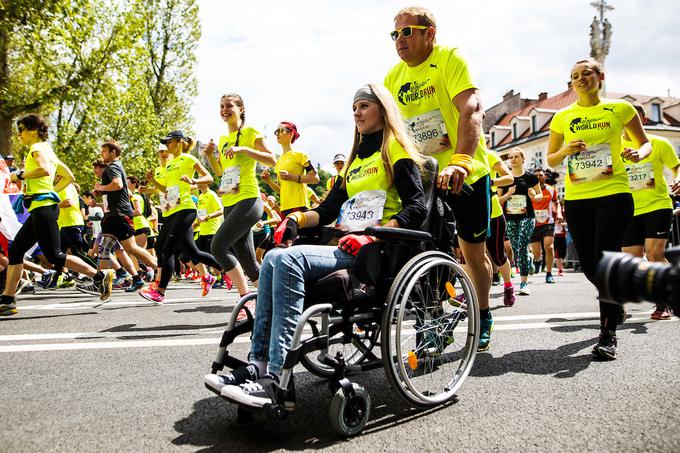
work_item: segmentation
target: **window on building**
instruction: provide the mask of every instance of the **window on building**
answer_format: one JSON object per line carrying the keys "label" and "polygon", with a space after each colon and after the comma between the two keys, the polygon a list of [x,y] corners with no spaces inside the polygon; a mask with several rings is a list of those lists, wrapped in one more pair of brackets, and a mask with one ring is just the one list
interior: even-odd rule
{"label": "window on building", "polygon": [[651,108],[652,106],[651,113],[651,120],[658,123],[661,122],[661,105],[657,103],[652,103]]}
{"label": "window on building", "polygon": [[517,124],[515,121],[512,126],[513,139],[517,139],[518,137],[517,128]]}
{"label": "window on building", "polygon": [[532,131],[534,133],[538,132],[537,121],[537,115],[534,115],[531,117]]}
{"label": "window on building", "polygon": [[495,131],[492,131],[491,134],[491,147],[495,147],[496,145],[496,135]]}

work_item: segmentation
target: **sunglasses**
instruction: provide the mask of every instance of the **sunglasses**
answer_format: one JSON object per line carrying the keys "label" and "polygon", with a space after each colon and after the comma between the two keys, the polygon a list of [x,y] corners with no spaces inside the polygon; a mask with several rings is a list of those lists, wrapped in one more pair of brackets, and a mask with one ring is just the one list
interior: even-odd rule
{"label": "sunglasses", "polygon": [[429,28],[428,26],[416,25],[412,25],[410,26],[406,26],[391,32],[390,35],[393,41],[397,40],[400,34],[406,38],[410,37],[413,33],[414,29],[424,30]]}
{"label": "sunglasses", "polygon": [[290,129],[286,128],[280,128],[276,130],[275,129],[274,133],[277,137],[278,136],[283,133],[290,133],[291,131]]}

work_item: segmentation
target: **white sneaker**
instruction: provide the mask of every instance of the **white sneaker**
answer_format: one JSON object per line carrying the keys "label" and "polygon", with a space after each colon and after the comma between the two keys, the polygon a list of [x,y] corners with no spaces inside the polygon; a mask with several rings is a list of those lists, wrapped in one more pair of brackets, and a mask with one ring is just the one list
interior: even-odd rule
{"label": "white sneaker", "polygon": [[531,290],[529,288],[527,283],[520,283],[520,287],[518,293],[518,294],[523,295],[529,295],[531,294]]}

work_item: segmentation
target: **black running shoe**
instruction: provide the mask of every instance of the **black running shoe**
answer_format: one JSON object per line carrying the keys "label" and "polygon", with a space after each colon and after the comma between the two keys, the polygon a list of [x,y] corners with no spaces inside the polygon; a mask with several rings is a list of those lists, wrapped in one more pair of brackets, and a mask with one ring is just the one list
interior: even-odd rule
{"label": "black running shoe", "polygon": [[238,386],[249,381],[254,381],[258,379],[258,372],[257,367],[253,364],[248,364],[248,365],[236,368],[224,375],[213,374],[209,374],[204,377],[204,383],[218,394],[221,392],[222,388],[228,385]]}
{"label": "black running shoe", "polygon": [[615,332],[608,331],[604,331],[600,334],[598,342],[594,347],[592,351],[593,354],[603,359],[608,360],[615,360],[616,356],[617,340]]}

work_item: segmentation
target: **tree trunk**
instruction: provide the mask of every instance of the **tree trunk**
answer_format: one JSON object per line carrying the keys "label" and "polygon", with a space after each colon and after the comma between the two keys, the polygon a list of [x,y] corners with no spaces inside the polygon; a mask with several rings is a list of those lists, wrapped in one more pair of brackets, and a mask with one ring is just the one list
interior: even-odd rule
{"label": "tree trunk", "polygon": [[11,153],[12,124],[12,117],[4,114],[0,114],[0,152],[3,157]]}

